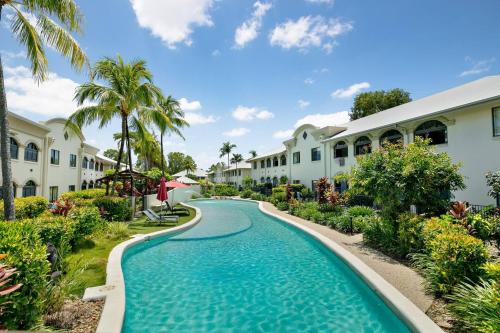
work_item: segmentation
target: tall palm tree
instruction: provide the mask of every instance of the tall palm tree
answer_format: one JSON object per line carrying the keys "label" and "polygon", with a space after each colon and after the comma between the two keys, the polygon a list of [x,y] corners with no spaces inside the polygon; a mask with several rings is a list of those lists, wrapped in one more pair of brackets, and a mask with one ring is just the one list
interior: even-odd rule
{"label": "tall palm tree", "polygon": [[[141,123],[142,128],[130,131],[129,135],[131,147],[134,153],[137,157],[137,161],[136,166],[144,171],[148,171],[154,167],[159,167],[161,163],[160,144],[155,136],[146,129],[144,124]],[[119,146],[121,139],[121,133],[116,133],[112,136]],[[122,159],[127,160],[128,158],[126,153],[124,151]]]}
{"label": "tall palm tree", "polygon": [[235,169],[237,179],[236,183],[238,183],[239,177],[237,171],[238,173],[237,167],[238,169],[238,163],[241,163],[243,160],[243,156],[240,154],[233,154],[233,157],[231,159],[231,163],[235,164]]}
{"label": "tall palm tree", "polygon": [[[116,181],[122,159],[125,141],[127,144],[128,160],[127,162],[131,176],[131,189],[135,188],[132,173],[133,169],[129,128],[138,129],[144,125],[140,119],[145,118],[152,119],[150,113],[155,113],[156,109],[152,108],[154,101],[162,95],[161,90],[152,83],[152,73],[147,69],[145,60],[135,60],[126,64],[119,54],[116,59],[107,58],[97,61],[91,70],[91,78],[101,81],[102,84],[93,81],[82,84],[76,89],[75,98],[79,106],[88,101],[96,105],[81,107],[70,116],[65,126],[77,132],[82,126],[89,125],[97,121],[100,129],[106,126],[115,118],[119,118],[121,122],[121,134],[120,145],[115,170],[114,183]],[[115,189],[113,185],[111,193],[113,196]],[[144,118],[143,114],[149,114]]]}
{"label": "tall palm tree", "polygon": [[256,150],[250,150],[249,153],[251,157],[251,158],[255,158],[257,155],[257,154]]}
{"label": "tall palm tree", "polygon": [[[47,78],[48,62],[45,52],[44,44],[52,47],[64,56],[69,58],[72,66],[79,71],[87,62],[87,57],[70,32],[81,32],[82,15],[79,8],[73,0],[58,1],[36,0],[0,0],[0,21],[1,21],[3,9],[9,8],[12,13],[9,30],[13,37],[26,49],[28,58],[34,79],[39,83]],[[5,91],[2,61],[0,55],[0,153],[1,163],[5,220],[15,220],[15,214],[13,199],[13,193],[9,132],[9,126],[7,118],[7,104]],[[37,23],[34,27],[32,16]]]}
{"label": "tall palm tree", "polygon": [[184,113],[180,106],[179,102],[171,96],[166,97],[168,98],[160,98],[157,102],[157,109],[160,113],[153,113],[154,116],[152,120],[155,125],[160,129],[160,140],[161,154],[162,158],[161,163],[162,176],[166,175],[165,174],[163,143],[163,138],[166,133],[169,132],[179,135],[183,140],[184,138],[180,130],[182,127],[188,127],[189,123],[184,118]]}
{"label": "tall palm tree", "polygon": [[228,164],[227,162],[227,164],[229,169],[230,165],[230,155],[233,149],[237,147],[236,145],[231,143],[228,141],[229,142],[224,142],[222,146],[219,150],[220,154],[219,157],[221,158],[227,155]]}

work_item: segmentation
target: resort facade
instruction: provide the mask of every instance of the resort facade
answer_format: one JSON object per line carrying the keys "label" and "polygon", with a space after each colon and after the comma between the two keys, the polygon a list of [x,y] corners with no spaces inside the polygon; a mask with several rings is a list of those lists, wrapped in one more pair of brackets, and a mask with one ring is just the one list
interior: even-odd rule
{"label": "resort facade", "polygon": [[[438,152],[447,152],[454,163],[461,163],[461,172],[465,177],[466,189],[453,193],[455,200],[462,200],[481,205],[500,204],[487,195],[488,189],[485,179],[485,172],[500,170],[500,76],[490,76],[417,100],[344,124],[319,127],[308,124],[302,125],[295,130],[291,138],[283,142],[284,147],[247,160],[251,165],[251,176],[254,183],[271,183],[276,186],[281,176],[286,176],[289,183],[300,183],[314,190],[314,183],[323,176],[333,180],[337,176],[348,172],[356,163],[356,157],[379,148],[385,142],[402,142],[406,144],[413,142],[417,136],[430,139]],[[348,188],[346,181],[334,181],[336,190],[341,192]]]}
{"label": "resort facade", "polygon": [[70,133],[65,128],[66,119],[56,118],[41,122],[35,122],[14,113],[8,112],[8,119],[10,126],[10,148],[12,163],[12,175],[15,197],[42,196],[52,201],[56,200],[61,193],[83,189],[94,188],[98,179],[104,176],[106,170],[114,168],[116,162],[98,153],[99,149],[85,142],[84,136]]}

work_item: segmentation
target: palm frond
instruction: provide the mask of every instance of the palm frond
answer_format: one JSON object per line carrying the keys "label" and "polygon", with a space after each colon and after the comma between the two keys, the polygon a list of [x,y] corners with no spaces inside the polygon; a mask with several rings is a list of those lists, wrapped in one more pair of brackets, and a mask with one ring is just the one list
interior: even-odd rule
{"label": "palm frond", "polygon": [[76,4],[74,0],[23,0],[22,5],[28,12],[35,13],[40,13],[44,15],[54,16],[71,31],[77,32],[81,32],[81,25],[83,20],[83,16],[79,8]]}

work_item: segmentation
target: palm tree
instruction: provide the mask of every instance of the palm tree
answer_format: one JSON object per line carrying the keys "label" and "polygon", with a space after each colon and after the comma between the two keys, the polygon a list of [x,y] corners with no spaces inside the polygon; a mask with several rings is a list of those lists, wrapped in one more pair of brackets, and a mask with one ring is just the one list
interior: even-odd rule
{"label": "palm tree", "polygon": [[228,164],[227,164],[229,169],[230,165],[230,153],[231,153],[233,149],[237,147],[236,145],[231,143],[228,141],[229,142],[224,142],[222,146],[219,151],[220,153],[219,157],[221,158],[227,155]]}
{"label": "palm tree", "polygon": [[250,150],[249,153],[251,157],[251,158],[255,158],[257,155],[257,154],[256,150]]}
{"label": "palm tree", "polygon": [[237,179],[236,183],[238,183],[239,177],[237,171],[238,173],[237,166],[238,168],[238,163],[241,163],[243,160],[243,156],[240,154],[233,154],[233,157],[231,159],[231,163],[235,164],[235,170]]}
{"label": "palm tree", "polygon": [[[161,98],[157,103],[157,109],[159,112],[160,117],[155,117],[152,120],[155,124],[160,130],[160,140],[161,154],[162,158],[161,163],[162,177],[165,173],[164,161],[163,140],[165,133],[170,132],[179,135],[183,139],[185,138],[180,131],[181,128],[190,126],[189,124],[184,118],[184,113],[180,106],[179,102],[172,97],[171,95],[166,98]],[[153,115],[158,115],[158,113],[154,113]]]}
{"label": "palm tree", "polygon": [[[128,161],[129,171],[131,175],[133,170],[129,128],[131,127],[136,130],[143,128],[142,118],[152,119],[151,113],[157,112],[153,106],[156,99],[162,96],[161,90],[152,83],[152,73],[147,69],[145,60],[134,60],[129,63],[125,63],[121,56],[117,54],[117,59],[107,58],[97,61],[91,71],[91,78],[103,81],[103,85],[93,81],[82,84],[76,89],[75,98],[79,106],[88,101],[94,105],[81,107],[70,116],[65,125],[76,132],[82,127],[97,121],[100,129],[106,126],[115,118],[121,119],[121,134],[120,145],[115,170],[114,183],[116,181],[122,159],[125,141],[127,143]],[[131,188],[134,188],[133,176],[131,178]],[[113,185],[111,194],[113,195],[115,190]]]}
{"label": "palm tree", "polygon": [[[54,48],[62,55],[69,58],[72,66],[79,71],[87,62],[87,57],[70,32],[81,32],[82,15],[79,8],[73,0],[58,1],[36,0],[0,0],[0,22],[2,12],[5,8],[9,8],[13,14],[10,23],[10,32],[26,50],[33,77],[39,83],[47,78],[48,62],[45,52],[44,44]],[[7,104],[4,83],[2,60],[0,55],[0,153],[1,163],[5,220],[15,220],[15,214],[13,199],[13,192],[10,149],[9,144],[9,126],[7,118]],[[37,23],[34,27],[32,16]]]}

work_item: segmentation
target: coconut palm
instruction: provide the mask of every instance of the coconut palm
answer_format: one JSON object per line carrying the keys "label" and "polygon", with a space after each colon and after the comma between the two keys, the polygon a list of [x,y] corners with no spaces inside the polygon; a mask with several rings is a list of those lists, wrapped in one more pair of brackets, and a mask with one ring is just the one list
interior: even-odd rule
{"label": "coconut palm", "polygon": [[[57,1],[35,0],[0,0],[0,22],[4,11],[8,9],[11,16],[8,30],[11,34],[25,49],[34,79],[38,82],[44,81],[48,74],[48,62],[45,52],[45,45],[52,47],[65,57],[69,58],[72,66],[79,71],[87,62],[86,55],[72,36],[71,32],[81,33],[82,15],[79,8],[73,0]],[[13,193],[9,139],[9,126],[7,118],[7,105],[4,82],[2,62],[0,57],[0,151],[4,204],[4,214],[5,220],[15,220],[15,214],[13,202]]]}
{"label": "coconut palm", "polygon": [[153,117],[152,122],[160,129],[160,143],[162,160],[161,161],[161,166],[162,174],[164,177],[165,171],[164,162],[163,139],[164,135],[169,132],[177,135],[184,139],[180,129],[184,127],[188,127],[189,123],[184,118],[184,113],[180,107],[179,102],[171,96],[166,97],[168,98],[160,98],[157,102],[157,110],[160,113],[152,113]]}
{"label": "coconut palm", "polygon": [[243,156],[240,154],[233,154],[233,157],[231,159],[231,163],[234,164],[235,164],[236,174],[237,179],[236,183],[238,183],[239,177],[237,171],[238,173],[237,167],[238,169],[238,163],[241,163],[243,160]]}
{"label": "coconut palm", "polygon": [[249,153],[251,157],[251,158],[255,158],[257,155],[257,154],[256,150],[250,150]]}
{"label": "coconut palm", "polygon": [[233,149],[237,147],[236,145],[231,143],[228,141],[229,142],[224,142],[222,146],[219,151],[220,153],[219,157],[221,158],[227,155],[228,164],[227,164],[229,169],[230,163],[230,155]]}
{"label": "coconut palm", "polygon": [[[128,159],[127,163],[131,174],[133,170],[129,128],[137,130],[143,127],[142,118],[152,119],[151,113],[157,112],[152,107],[156,99],[162,96],[161,90],[152,83],[152,73],[147,69],[145,60],[136,60],[126,63],[118,54],[116,59],[107,58],[97,61],[91,70],[91,78],[101,81],[103,84],[93,81],[82,84],[76,89],[75,98],[79,106],[87,102],[94,105],[88,106],[82,106],[69,117],[65,126],[77,132],[83,126],[98,122],[99,129],[107,126],[113,119],[117,118],[121,120],[121,133],[120,146],[115,168],[114,183],[116,181],[123,154],[125,141],[127,143]],[[131,176],[131,187],[133,190],[134,182]],[[116,191],[113,185],[112,194]]]}

